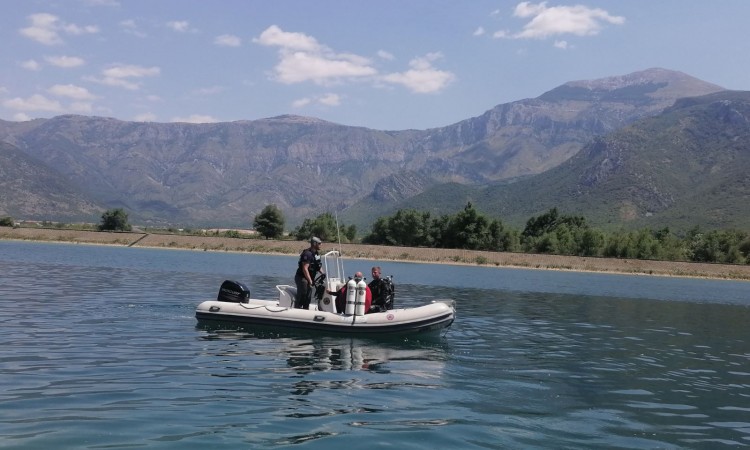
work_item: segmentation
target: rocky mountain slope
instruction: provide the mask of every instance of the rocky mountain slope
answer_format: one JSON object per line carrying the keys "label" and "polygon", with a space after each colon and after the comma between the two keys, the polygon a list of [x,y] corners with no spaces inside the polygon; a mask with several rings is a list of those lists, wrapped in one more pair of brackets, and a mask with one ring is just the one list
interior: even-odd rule
{"label": "rocky mountain slope", "polygon": [[78,217],[82,220],[98,220],[103,206],[95,204],[89,200],[87,195],[79,190],[69,179],[40,161],[29,156],[11,144],[0,142],[0,216],[10,216],[16,218],[36,218],[46,221],[51,211],[62,216]]}
{"label": "rocky mountain slope", "polygon": [[[164,224],[246,226],[266,204],[276,203],[292,224],[325,211],[348,211],[353,220],[374,215],[437,184],[449,182],[480,186],[545,172],[569,159],[593,138],[621,128],[641,118],[655,115],[679,98],[718,92],[721,88],[674,71],[651,69],[637,73],[598,80],[568,83],[538,97],[500,105],[477,117],[444,127],[425,130],[383,131],[335,124],[312,118],[284,116],[262,120],[207,124],[126,122],[102,117],[66,116],[20,123],[0,121],[0,140],[14,145],[31,158],[58,172],[87,196],[89,204],[126,208],[134,222]],[[71,220],[89,215],[87,209],[41,209],[32,214],[7,202],[0,207],[16,217],[56,220]],[[357,203],[366,206],[367,214],[357,214]]]}
{"label": "rocky mountain slope", "polygon": [[595,139],[569,160],[545,173],[507,184],[481,187],[440,185],[400,203],[397,207],[430,210],[438,214],[449,213],[471,201],[477,208],[516,226],[522,226],[529,217],[543,213],[554,206],[566,214],[583,215],[596,225],[603,227],[649,227],[655,229],[667,226],[684,230],[696,225],[711,228],[737,227],[744,230],[750,222],[750,92],[724,91],[706,96],[683,99],[657,116],[638,121],[632,125]]}

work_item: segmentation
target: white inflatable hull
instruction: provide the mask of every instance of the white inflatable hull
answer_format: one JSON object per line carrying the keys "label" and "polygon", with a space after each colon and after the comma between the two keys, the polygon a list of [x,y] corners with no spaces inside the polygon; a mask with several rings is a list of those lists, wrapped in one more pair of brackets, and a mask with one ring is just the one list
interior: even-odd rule
{"label": "white inflatable hull", "polygon": [[455,308],[453,300],[436,300],[426,305],[413,308],[395,309],[384,312],[361,315],[346,315],[317,309],[316,304],[311,304],[309,310],[292,308],[277,301],[252,299],[242,303],[235,303],[213,300],[201,302],[196,309],[196,317],[200,323],[207,324],[214,322],[229,322],[249,326],[278,327],[344,333],[351,335],[364,334],[392,334],[419,333],[443,329],[451,325],[455,317]]}

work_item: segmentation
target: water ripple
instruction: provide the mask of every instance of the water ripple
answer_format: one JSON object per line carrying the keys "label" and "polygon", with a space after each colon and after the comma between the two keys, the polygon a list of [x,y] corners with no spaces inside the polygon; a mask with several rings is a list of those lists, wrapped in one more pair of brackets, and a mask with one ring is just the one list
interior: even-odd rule
{"label": "water ripple", "polygon": [[[197,327],[193,314],[197,301],[214,297],[221,280],[246,274],[256,292],[273,295],[267,284],[289,281],[280,274],[293,258],[269,260],[249,255],[207,255],[199,252],[129,251],[48,245],[25,247],[44,250],[44,255],[28,254],[1,243],[7,262],[0,261],[0,306],[5,312],[0,347],[0,448],[258,448],[299,445],[309,448],[370,444],[374,447],[425,448],[708,448],[750,445],[747,401],[750,396],[750,344],[746,330],[750,312],[746,306],[626,298],[465,287],[457,289],[412,282],[398,285],[401,304],[419,304],[435,297],[453,297],[458,303],[458,320],[443,338],[387,340],[333,337],[248,330],[213,330]],[[455,274],[450,266],[408,267],[423,279],[438,276],[447,280]],[[576,283],[602,283],[595,275],[576,275]],[[710,283],[704,289],[717,297],[717,285]],[[697,296],[701,283],[689,282]]]}

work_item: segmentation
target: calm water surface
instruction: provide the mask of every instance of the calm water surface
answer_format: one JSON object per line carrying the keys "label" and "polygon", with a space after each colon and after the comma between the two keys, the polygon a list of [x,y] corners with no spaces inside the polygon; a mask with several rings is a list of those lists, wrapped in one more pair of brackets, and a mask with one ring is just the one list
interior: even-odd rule
{"label": "calm water surface", "polygon": [[[275,296],[274,284],[291,283],[296,257],[0,241],[0,448],[129,448],[456,448],[653,449],[750,447],[750,282],[740,282],[381,262],[385,274],[395,275],[399,305],[418,305],[436,297],[456,299],[459,317],[445,335],[432,339],[383,340],[231,330],[213,331],[197,328],[193,309],[203,299],[214,298],[223,279],[239,279],[250,286],[254,298]],[[368,271],[373,261],[346,261],[347,271]]]}

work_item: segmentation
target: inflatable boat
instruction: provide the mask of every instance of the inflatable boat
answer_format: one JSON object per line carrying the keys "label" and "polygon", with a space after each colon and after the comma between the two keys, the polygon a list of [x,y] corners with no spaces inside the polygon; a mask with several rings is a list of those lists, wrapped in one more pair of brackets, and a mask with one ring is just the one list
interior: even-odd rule
{"label": "inflatable boat", "polygon": [[[364,313],[365,296],[364,281],[355,284],[354,280],[344,281],[342,262],[338,251],[331,251],[323,256],[324,277],[319,281],[318,294],[311,303],[309,309],[298,309],[293,307],[297,287],[289,285],[277,285],[278,299],[255,299],[250,297],[249,289],[241,282],[227,280],[222,283],[216,300],[204,301],[197,306],[196,315],[199,324],[208,325],[220,323],[230,323],[250,327],[276,327],[289,329],[314,330],[352,335],[369,334],[406,334],[432,332],[449,327],[455,319],[455,302],[450,299],[434,300],[425,305],[408,308],[396,308],[380,312]],[[345,311],[336,311],[335,293],[346,284],[358,289],[348,289]]]}

